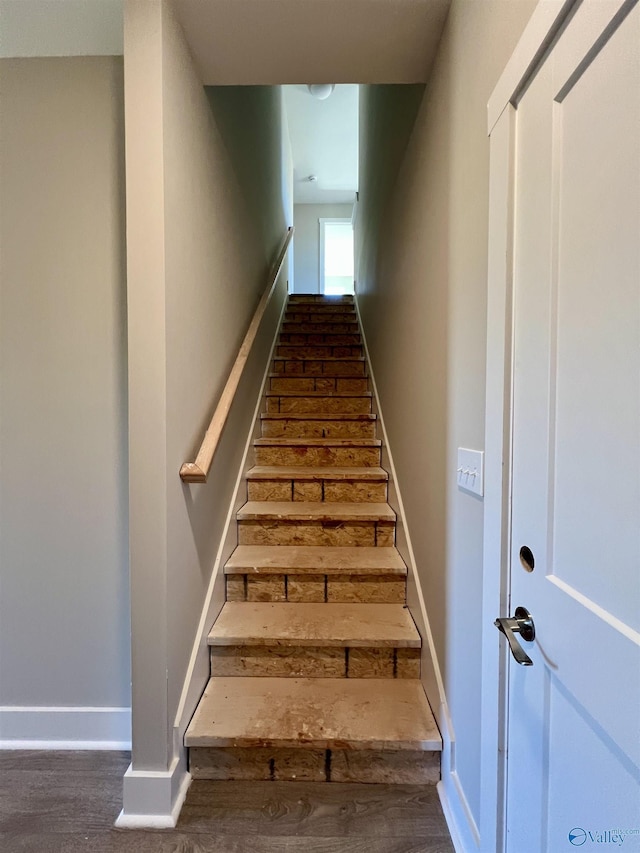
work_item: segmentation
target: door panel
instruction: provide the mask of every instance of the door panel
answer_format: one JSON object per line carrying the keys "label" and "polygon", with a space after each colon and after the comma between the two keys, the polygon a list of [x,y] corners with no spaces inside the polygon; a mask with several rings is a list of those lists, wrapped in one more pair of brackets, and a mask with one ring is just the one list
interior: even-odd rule
{"label": "door panel", "polygon": [[[640,385],[640,9],[635,3],[584,0],[531,82],[517,107],[514,261],[514,344],[511,610],[522,604],[532,613],[536,627],[536,642],[524,645],[535,665],[526,668],[510,663],[507,792],[507,845],[509,852],[567,850],[614,842],[628,850],[640,850]],[[525,544],[536,558],[533,573],[525,569],[518,554]]]}
{"label": "door panel", "polygon": [[[636,177],[640,172],[640,82],[637,64],[629,60],[640,44],[638,7],[628,21],[615,32],[554,106],[554,125],[559,219],[556,233],[558,268],[554,294],[556,321],[556,392],[553,551],[553,573],[632,627],[640,630],[640,545],[638,509],[640,501],[640,486],[638,453],[640,413],[638,360],[630,356],[638,347],[638,319],[640,194]],[[559,90],[567,84],[563,76],[554,83]]]}

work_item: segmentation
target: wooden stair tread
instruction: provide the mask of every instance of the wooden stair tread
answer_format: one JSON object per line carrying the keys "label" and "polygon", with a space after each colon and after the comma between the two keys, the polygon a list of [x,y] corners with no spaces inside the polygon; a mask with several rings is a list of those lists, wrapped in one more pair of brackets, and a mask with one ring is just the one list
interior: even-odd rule
{"label": "wooden stair tread", "polygon": [[[323,324],[311,324],[291,323],[286,324],[292,326],[300,326],[299,329],[293,328],[283,329],[282,333],[286,335],[292,334],[311,335],[316,335],[326,337],[339,337],[350,336],[360,338],[360,332],[356,329],[345,331],[329,331],[325,329],[315,329],[311,327],[315,325],[321,326]],[[356,323],[347,323],[343,324],[356,326]],[[281,345],[287,342],[280,341]]]}
{"label": "wooden stair tread", "polygon": [[311,502],[279,501],[249,501],[238,510],[237,517],[238,521],[254,520],[311,521],[330,522],[353,521],[382,521],[395,522],[396,518],[395,513],[387,503],[330,503],[322,501]]}
{"label": "wooden stair tread", "polygon": [[276,437],[270,438],[258,438],[253,441],[254,446],[268,446],[285,447],[290,446],[303,447],[307,446],[312,447],[381,447],[382,443],[380,439],[360,438],[314,438]]}
{"label": "wooden stair tread", "polygon": [[283,391],[278,391],[268,390],[264,393],[266,397],[300,397],[333,398],[340,397],[353,398],[372,397],[372,391],[293,391],[289,390]]}
{"label": "wooden stair tread", "polygon": [[320,413],[308,412],[286,412],[284,413],[262,413],[260,417],[264,420],[294,420],[317,421],[327,420],[328,421],[376,421],[377,415],[373,413],[328,413],[324,412]]}
{"label": "wooden stair tread", "polygon": [[[367,375],[351,373],[347,374],[290,374],[283,373],[271,372],[267,375],[269,379],[288,380],[306,380],[310,379],[317,380],[367,380],[370,378]],[[324,360],[315,358],[314,361],[319,361]],[[344,359],[346,361],[352,359]]]}
{"label": "wooden stair tread", "polygon": [[[337,362],[365,362],[364,356],[307,356],[302,356],[295,361],[308,361]],[[272,361],[280,361],[284,362],[293,360],[292,358],[285,356],[276,356],[278,355],[272,357]],[[278,373],[269,375],[275,375],[281,377],[296,376],[299,374],[283,374]],[[359,374],[357,378],[363,378]]]}
{"label": "wooden stair tread", "polygon": [[[326,344],[314,344],[290,342],[285,342],[279,341],[276,346],[284,346],[289,349],[300,350],[311,347],[326,347],[330,345]],[[305,358],[316,359],[321,360],[325,358],[331,358],[328,356],[306,356],[302,355],[297,357],[301,360]],[[338,344],[337,346],[341,347],[362,346],[362,344],[348,344],[344,345]],[[347,360],[351,360],[355,358],[365,358],[362,356],[342,356]],[[291,360],[292,356],[273,356],[276,357],[283,358],[287,360]]]}
{"label": "wooden stair tread", "polygon": [[247,474],[247,478],[253,480],[321,480],[330,479],[334,480],[388,481],[388,472],[379,467],[332,467],[292,466],[266,465],[252,467]]}
{"label": "wooden stair tread", "polygon": [[394,648],[421,648],[421,639],[407,608],[400,604],[304,603],[226,602],[208,636],[208,645],[214,646],[251,645],[276,646]]}
{"label": "wooden stair tread", "polygon": [[185,735],[185,744],[189,747],[250,747],[263,746],[284,748],[299,747],[441,751],[442,741],[420,681],[416,679],[368,679],[239,677],[213,677],[209,681],[199,705]]}
{"label": "wooden stair tread", "polygon": [[269,574],[334,574],[395,575],[406,576],[407,569],[397,549],[393,547],[354,547],[239,545],[233,552],[223,568],[226,574],[258,573]]}
{"label": "wooden stair tread", "polygon": [[329,323],[341,324],[348,323],[353,324],[357,324],[358,320],[355,311],[342,311],[338,312],[332,311],[299,311],[294,308],[288,310],[285,315],[283,322],[291,324],[294,323],[304,323],[331,324]]}

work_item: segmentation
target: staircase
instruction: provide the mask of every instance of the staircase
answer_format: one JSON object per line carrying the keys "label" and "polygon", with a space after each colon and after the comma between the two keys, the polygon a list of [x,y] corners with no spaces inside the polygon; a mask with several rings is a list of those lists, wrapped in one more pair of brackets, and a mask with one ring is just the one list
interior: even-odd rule
{"label": "staircase", "polygon": [[185,736],[192,776],[200,779],[431,783],[439,781],[441,740],[420,681],[420,637],[405,605],[407,569],[395,547],[395,514],[387,502],[387,473],[380,467],[381,453],[362,343],[352,297],[329,298],[293,295],[289,299],[269,377],[260,438],[254,442],[255,464],[247,475],[247,502],[237,514],[238,545],[225,566],[227,600],[209,635],[211,678]]}

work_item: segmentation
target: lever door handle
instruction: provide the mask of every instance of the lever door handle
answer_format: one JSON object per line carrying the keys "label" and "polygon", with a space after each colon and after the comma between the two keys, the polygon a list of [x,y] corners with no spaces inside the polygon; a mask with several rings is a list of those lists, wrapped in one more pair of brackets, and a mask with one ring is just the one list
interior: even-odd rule
{"label": "lever door handle", "polygon": [[517,663],[526,666],[532,666],[533,662],[523,649],[515,635],[517,632],[526,642],[532,642],[535,638],[535,627],[533,619],[530,613],[523,607],[520,606],[516,608],[514,617],[505,617],[497,618],[494,623],[497,628],[506,636],[512,653]]}

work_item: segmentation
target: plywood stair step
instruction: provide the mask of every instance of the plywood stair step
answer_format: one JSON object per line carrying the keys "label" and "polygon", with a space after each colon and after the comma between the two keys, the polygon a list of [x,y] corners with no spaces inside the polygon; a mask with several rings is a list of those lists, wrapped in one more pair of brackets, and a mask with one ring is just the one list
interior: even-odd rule
{"label": "plywood stair step", "polygon": [[301,322],[317,324],[343,323],[347,322],[352,323],[357,323],[357,315],[353,308],[346,307],[340,310],[329,311],[322,309],[301,310],[299,306],[294,306],[288,309],[284,317],[284,321],[292,323]]}
{"label": "plywood stair step", "polygon": [[272,361],[273,373],[278,376],[337,376],[362,377],[366,375],[366,363],[363,357],[345,357],[325,356],[303,356],[301,359],[275,355]]}
{"label": "plywood stair step", "polygon": [[309,438],[278,437],[274,438],[259,438],[254,441],[256,465],[312,466],[363,467],[379,467],[381,459],[381,443],[379,439],[361,438]]}
{"label": "plywood stair step", "polygon": [[327,311],[325,308],[321,307],[311,311],[300,311],[298,307],[294,306],[290,306],[285,313],[284,321],[290,322],[334,323],[349,322],[357,323],[357,316],[354,308],[346,308],[340,311]]}
{"label": "plywood stair step", "polygon": [[274,373],[269,376],[269,383],[268,387],[271,391],[288,393],[293,392],[297,393],[318,392],[331,394],[335,392],[344,392],[356,394],[370,390],[368,377],[361,375],[302,375],[298,374],[288,375]]}
{"label": "plywood stair step", "polygon": [[420,637],[406,607],[398,604],[300,603],[294,606],[286,603],[250,603],[226,602],[209,635],[208,641],[211,648],[211,675],[216,676],[383,678],[418,678],[420,674]]}
{"label": "plywood stair step", "polygon": [[439,753],[442,747],[441,739],[419,680],[304,678],[212,677],[185,736],[185,743],[190,749],[190,769],[194,778],[288,780],[435,783],[439,780]]}
{"label": "plywood stair step", "polygon": [[289,303],[317,304],[333,305],[348,304],[354,304],[354,295],[329,296],[318,294],[291,294],[289,297]]}
{"label": "plywood stair step", "polygon": [[349,467],[265,465],[252,467],[247,473],[248,497],[250,501],[260,500],[271,501],[276,500],[344,502],[386,502],[388,473],[379,467]]}
{"label": "plywood stair step", "polygon": [[376,416],[370,413],[355,414],[335,413],[276,413],[270,414],[264,413],[261,417],[262,438],[375,438]]}
{"label": "plywood stair step", "polygon": [[298,302],[290,300],[287,307],[288,311],[316,313],[330,313],[353,312],[355,307],[353,302],[348,302],[333,304],[324,303],[320,302],[315,304],[311,303]]}
{"label": "plywood stair step", "polygon": [[281,328],[283,333],[318,334],[329,335],[359,334],[358,329],[358,325],[356,321],[345,321],[333,323],[329,322],[318,323],[308,322],[291,322],[284,320]]}
{"label": "plywood stair step", "polygon": [[371,502],[349,503],[263,501],[248,501],[238,512],[238,544],[251,545],[263,544],[282,545],[323,545],[390,546],[394,544],[395,514],[388,504]]}
{"label": "plywood stair step", "polygon": [[330,393],[317,391],[313,392],[285,392],[267,391],[265,395],[267,403],[267,413],[334,413],[338,414],[355,413],[371,413],[372,405],[372,395],[371,391],[360,392],[356,393],[337,391]]}
{"label": "plywood stair step", "polygon": [[405,604],[407,568],[394,547],[342,547],[299,545],[284,546],[271,544],[245,545],[240,544],[234,551],[225,566],[227,601],[253,602],[325,603],[336,602]]}
{"label": "plywood stair step", "polygon": [[201,702],[187,730],[186,745],[190,747],[245,747],[268,746],[287,748],[329,748],[441,751],[441,738],[420,682],[413,679],[393,682],[387,679],[371,680],[259,678],[212,677],[209,681]]}
{"label": "plywood stair step", "polygon": [[348,547],[239,545],[233,552],[223,568],[226,574],[280,575],[284,574],[349,576],[354,575],[407,577],[407,568],[395,547]]}
{"label": "plywood stair step", "polygon": [[343,648],[420,648],[421,640],[407,607],[395,604],[374,604],[360,605],[349,603],[329,604],[301,603],[293,607],[280,603],[248,603],[226,602],[208,636],[208,645],[224,647],[240,645],[252,646],[312,647],[321,646]]}
{"label": "plywood stair step", "polygon": [[362,340],[359,333],[342,333],[336,332],[328,333],[324,333],[317,330],[313,332],[304,332],[299,330],[296,332],[288,332],[284,331],[280,333],[279,345],[286,345],[297,344],[309,346],[352,347],[362,347]]}
{"label": "plywood stair step", "polygon": [[363,352],[363,348],[361,344],[350,345],[316,344],[284,343],[278,343],[276,347],[276,355],[290,360],[311,358],[320,359],[329,357],[344,358],[362,357]]}

